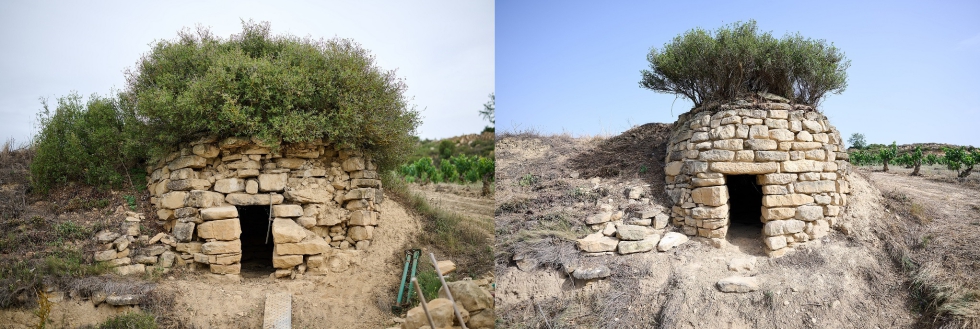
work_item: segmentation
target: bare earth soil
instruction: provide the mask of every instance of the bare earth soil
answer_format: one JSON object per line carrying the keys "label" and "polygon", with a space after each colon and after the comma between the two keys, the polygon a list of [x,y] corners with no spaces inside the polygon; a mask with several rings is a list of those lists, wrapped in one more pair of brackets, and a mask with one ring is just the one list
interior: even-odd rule
{"label": "bare earth soil", "polygon": [[[896,217],[886,209],[883,194],[861,173],[847,175],[852,187],[848,206],[840,224],[826,237],[802,245],[784,257],[772,259],[765,256],[759,226],[733,226],[726,241],[717,247],[707,239],[695,238],[669,251],[589,256],[579,253],[573,241],[593,232],[584,223],[584,217],[597,213],[601,204],[629,213],[658,206],[668,209],[663,197],[662,145],[670,131],[654,124],[641,126],[609,139],[531,135],[503,136],[497,139],[497,175],[496,258],[498,326],[505,328],[919,328],[937,324],[922,323],[916,302],[910,296],[907,278],[892,260],[879,236],[882,224]],[[871,181],[882,180],[882,189],[898,186],[920,194],[924,203],[946,203],[950,212],[936,211],[945,218],[962,218],[962,210],[977,201],[977,193],[948,184],[912,177],[871,173]],[[749,293],[722,293],[715,285],[720,279],[735,275],[756,277],[761,288]],[[611,277],[589,282],[573,279],[567,272],[576,267],[601,265],[611,268]],[[649,205],[626,199],[626,187],[642,186]],[[729,269],[731,260],[755,259],[755,269],[737,272]],[[617,159],[646,158],[647,164],[622,164]],[[678,230],[669,224],[666,232]],[[608,155],[613,148],[620,154]]]}

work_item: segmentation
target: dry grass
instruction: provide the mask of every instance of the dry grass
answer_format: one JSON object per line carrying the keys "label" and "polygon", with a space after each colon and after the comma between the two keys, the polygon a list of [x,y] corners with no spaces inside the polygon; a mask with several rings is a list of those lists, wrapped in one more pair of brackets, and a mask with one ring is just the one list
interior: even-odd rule
{"label": "dry grass", "polygon": [[928,206],[916,203],[914,198],[900,193],[884,192],[887,209],[894,213],[895,220],[885,221],[877,232],[893,260],[908,276],[908,285],[911,294],[918,304],[919,311],[924,314],[920,321],[920,325],[948,328],[980,328],[980,244],[976,244],[976,236],[963,228],[969,223],[964,223],[962,218],[932,220],[935,216]]}
{"label": "dry grass", "polygon": [[383,183],[386,188],[386,192],[400,203],[407,206],[409,210],[424,218],[423,223],[423,234],[419,236],[420,243],[436,250],[456,260],[458,264],[458,274],[476,276],[481,275],[492,270],[492,246],[493,236],[487,236],[488,228],[481,224],[468,219],[457,213],[447,211],[430,205],[425,197],[410,191],[406,183],[391,173],[383,174]]}

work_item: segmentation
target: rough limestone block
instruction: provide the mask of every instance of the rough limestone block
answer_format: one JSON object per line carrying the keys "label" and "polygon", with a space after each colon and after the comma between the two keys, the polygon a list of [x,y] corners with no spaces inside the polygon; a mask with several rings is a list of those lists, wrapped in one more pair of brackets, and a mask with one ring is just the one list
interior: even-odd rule
{"label": "rough limestone block", "polygon": [[660,240],[657,246],[657,249],[662,252],[667,251],[675,247],[688,241],[689,239],[686,235],[676,232],[669,232],[664,235]]}
{"label": "rough limestone block", "polygon": [[214,191],[227,194],[230,193],[241,192],[245,190],[245,180],[238,178],[229,178],[215,181],[213,188]]}
{"label": "rough limestone block", "polygon": [[225,205],[225,196],[220,193],[208,191],[195,190],[188,193],[185,203],[187,207],[205,208],[216,207]]}
{"label": "rough limestone block", "polygon": [[764,239],[765,243],[770,250],[776,250],[781,249],[787,246],[786,240],[784,236],[772,236]]}
{"label": "rough limestone block", "polygon": [[299,169],[306,163],[306,159],[296,158],[280,158],[276,159],[276,163],[280,168],[291,169]]}
{"label": "rough limestone block", "polygon": [[692,183],[694,187],[716,186],[725,185],[725,181],[724,178],[692,178]]}
{"label": "rough limestone block", "polygon": [[770,128],[771,129],[788,129],[789,125],[788,120],[782,119],[766,119],[765,122],[766,126]]}
{"label": "rough limestone block", "polygon": [[764,185],[761,189],[763,194],[767,195],[782,194],[788,194],[789,192],[788,188],[786,186],[782,185]]}
{"label": "rough limestone block", "polygon": [[240,262],[242,257],[242,253],[234,253],[230,254],[208,255],[208,263],[211,264],[228,265]]}
{"label": "rough limestone block", "polygon": [[791,148],[793,150],[810,150],[819,149],[823,147],[823,144],[818,142],[793,142]]}
{"label": "rough limestone block", "polygon": [[377,213],[372,211],[362,210],[351,212],[350,220],[348,225],[357,226],[372,226],[377,225]]}
{"label": "rough limestone block", "polygon": [[284,173],[278,174],[261,174],[258,176],[259,190],[262,192],[271,192],[282,191],[285,187],[287,183],[288,174]]}
{"label": "rough limestone block", "polygon": [[294,204],[289,204],[285,205],[273,205],[271,208],[273,218],[274,217],[298,217],[303,216],[304,212],[302,206]]}
{"label": "rough limestone block", "polygon": [[585,252],[603,252],[616,250],[618,243],[617,239],[605,236],[600,231],[595,233],[591,234],[582,239],[576,240],[579,249]]}
{"label": "rough limestone block", "polygon": [[201,217],[205,220],[216,220],[223,219],[236,218],[239,216],[238,212],[237,207],[233,206],[224,206],[222,207],[216,207],[201,209],[200,212]]}
{"label": "rough limestone block", "polygon": [[802,194],[789,194],[785,195],[767,195],[763,196],[763,206],[768,207],[793,207],[815,202],[814,198],[808,195]]}
{"label": "rough limestone block", "polygon": [[212,273],[219,274],[239,274],[241,270],[241,263],[234,264],[226,265],[214,264],[210,264],[210,269]]}
{"label": "rough limestone block", "polygon": [[160,198],[159,203],[160,207],[166,209],[176,209],[185,207],[185,201],[189,193],[181,191],[177,191],[171,192],[165,194]]}
{"label": "rough limestone block", "polygon": [[823,219],[824,210],[822,206],[802,206],[798,207],[796,213],[795,218],[806,221],[813,221],[819,219]]}
{"label": "rough limestone block", "polygon": [[204,158],[209,159],[217,157],[220,153],[220,149],[213,145],[207,144],[198,144],[193,147],[192,151],[194,154]]}
{"label": "rough limestone block", "polygon": [[792,131],[784,129],[774,129],[769,131],[769,138],[773,140],[783,142],[794,141],[796,138],[795,134]]}
{"label": "rough limestone block", "polygon": [[763,140],[757,139],[753,140],[746,140],[745,143],[746,148],[750,150],[775,150],[778,146],[778,142],[774,140],[770,140],[766,139]]}
{"label": "rough limestone block", "polygon": [[802,142],[810,142],[814,141],[812,136],[809,132],[805,131],[799,131],[796,136],[796,140]]}
{"label": "rough limestone block", "polygon": [[758,280],[754,277],[731,276],[720,280],[716,285],[720,291],[734,293],[744,293],[758,290],[759,288]]}
{"label": "rough limestone block", "polygon": [[781,151],[755,151],[755,157],[756,161],[764,162],[769,161],[789,161],[789,153]]}
{"label": "rough limestone block", "polygon": [[710,170],[719,173],[733,175],[747,175],[745,174],[755,175],[771,173],[776,173],[779,169],[779,163],[775,162],[756,162],[752,163],[738,162],[714,162],[709,165]]}
{"label": "rough limestone block", "polygon": [[198,236],[204,239],[213,239],[226,241],[239,239],[241,232],[241,227],[238,218],[231,218],[233,219],[216,220],[210,221],[200,224],[197,228]]}
{"label": "rough limestone block", "polygon": [[304,204],[311,203],[326,203],[334,197],[333,193],[323,189],[304,189],[302,190],[291,190],[284,193],[285,198],[290,201]]}
{"label": "rough limestone block", "polygon": [[620,254],[627,254],[641,252],[646,252],[655,249],[660,239],[660,235],[652,235],[642,240],[636,241],[620,241],[618,245],[617,250]]}
{"label": "rough limestone block", "polygon": [[355,241],[369,240],[373,239],[373,234],[374,226],[353,226],[349,228],[349,237]]}
{"label": "rough limestone block", "polygon": [[189,242],[192,238],[195,226],[194,222],[181,222],[175,224],[173,230],[173,234],[175,239],[179,242]]}
{"label": "rough limestone block", "polygon": [[366,169],[365,164],[363,158],[357,157],[353,157],[344,161],[342,165],[343,170],[347,172],[358,171]]}
{"label": "rough limestone block", "polygon": [[804,182],[798,182],[793,184],[794,190],[798,193],[827,193],[836,192],[837,188],[835,181],[806,181]]}
{"label": "rough limestone block", "polygon": [[368,188],[356,188],[358,189],[353,189],[349,191],[344,195],[343,200],[346,201],[358,199],[372,200],[376,194],[374,189]]}
{"label": "rough limestone block", "polygon": [[272,225],[272,229],[273,239],[276,244],[289,243],[294,243],[302,241],[307,235],[307,230],[292,220],[287,218],[275,218]]}
{"label": "rough limestone block", "polygon": [[249,194],[256,194],[258,191],[258,182],[253,179],[249,179],[251,180],[247,180],[246,185],[245,192]]}
{"label": "rough limestone block", "polygon": [[823,171],[821,170],[815,170],[816,167],[814,161],[810,160],[799,160],[797,161],[788,161],[782,162],[782,171],[788,173],[812,172],[815,171]]}
{"label": "rough limestone block", "polygon": [[287,255],[280,255],[277,250],[273,255],[273,260],[272,258],[274,268],[285,269],[291,268],[295,266],[299,265],[303,263],[303,254]]}
{"label": "rough limestone block", "polygon": [[213,241],[205,243],[201,246],[201,251],[203,254],[210,255],[223,254],[240,253],[242,252],[241,245],[241,240],[236,239],[231,241]]}
{"label": "rough limestone block", "polygon": [[240,206],[265,205],[271,205],[281,204],[285,198],[281,195],[277,194],[267,194],[256,194],[232,193],[225,196],[225,201],[233,205]]}
{"label": "rough limestone block", "polygon": [[765,139],[769,138],[769,130],[767,126],[763,125],[754,125],[750,127],[749,135],[749,139]]}
{"label": "rough limestone block", "polygon": [[172,180],[168,182],[167,187],[169,190],[176,191],[207,190],[211,187],[210,181],[205,179],[184,179],[182,180]]}
{"label": "rough limestone block", "polygon": [[698,156],[698,160],[705,161],[730,161],[734,160],[735,153],[733,151],[723,150],[712,150],[708,151],[700,152]]}
{"label": "rough limestone block", "polygon": [[202,168],[206,166],[207,160],[203,157],[195,155],[189,156],[183,156],[176,159],[172,161],[168,164],[168,167],[171,171],[184,168],[193,168],[197,169]]}
{"label": "rough limestone block", "polygon": [[714,187],[704,187],[693,189],[691,195],[694,201],[694,202],[704,204],[710,206],[720,206],[726,204],[729,197],[727,187],[723,186],[716,186]]}
{"label": "rough limestone block", "polygon": [[785,220],[775,220],[767,222],[764,226],[763,233],[767,236],[777,236],[786,234],[790,234],[802,232],[807,224],[802,221],[791,219]]}
{"label": "rough limestone block", "polygon": [[725,204],[720,206],[716,207],[703,206],[697,207],[691,209],[691,214],[693,218],[698,219],[721,218],[727,218],[729,211],[729,204]]}
{"label": "rough limestone block", "polygon": [[731,139],[735,137],[735,133],[736,127],[733,125],[727,125],[714,128],[709,132],[710,139],[714,140]]}
{"label": "rough limestone block", "polygon": [[727,139],[725,140],[717,140],[712,143],[712,148],[716,149],[725,150],[743,150],[743,139]]}
{"label": "rough limestone block", "polygon": [[758,176],[757,181],[758,185],[782,185],[794,182],[797,180],[797,174],[775,173]]}
{"label": "rough limestone block", "polygon": [[291,243],[277,244],[275,248],[275,252],[280,255],[313,255],[325,253],[330,251],[330,244],[320,237],[313,237],[304,241],[296,243]]}
{"label": "rough limestone block", "polygon": [[632,225],[628,225],[624,224],[622,225],[618,225],[616,232],[617,237],[621,240],[634,241],[644,240],[655,233],[652,229],[644,226]]}

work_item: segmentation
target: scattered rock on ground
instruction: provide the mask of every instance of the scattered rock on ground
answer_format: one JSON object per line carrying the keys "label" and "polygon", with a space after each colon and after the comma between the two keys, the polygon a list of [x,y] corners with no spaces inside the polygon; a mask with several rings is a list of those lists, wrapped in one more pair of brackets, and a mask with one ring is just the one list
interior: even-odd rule
{"label": "scattered rock on ground", "polygon": [[618,252],[621,254],[625,254],[641,252],[646,252],[654,249],[657,245],[660,239],[659,235],[652,235],[643,240],[637,241],[620,241],[618,247]]}
{"label": "scattered rock on ground", "polygon": [[688,241],[689,239],[686,235],[676,232],[668,232],[661,238],[657,247],[658,251],[667,251],[675,247]]}
{"label": "scattered rock on ground", "polygon": [[735,258],[729,261],[728,266],[729,271],[741,272],[748,272],[754,270],[757,258],[753,257],[748,258]]}
{"label": "scattered rock on ground", "polygon": [[585,266],[577,268],[572,274],[574,278],[582,280],[587,280],[600,279],[605,278],[611,275],[611,270],[607,266],[603,265],[599,265],[597,266]]}
{"label": "scattered rock on ground", "polygon": [[758,280],[754,277],[731,276],[720,280],[717,284],[718,289],[723,292],[728,292],[743,293],[759,290]]}
{"label": "scattered rock on ground", "polygon": [[585,252],[602,252],[613,251],[617,248],[618,240],[614,238],[604,236],[601,232],[596,232],[598,233],[591,234],[582,239],[577,240],[578,247]]}

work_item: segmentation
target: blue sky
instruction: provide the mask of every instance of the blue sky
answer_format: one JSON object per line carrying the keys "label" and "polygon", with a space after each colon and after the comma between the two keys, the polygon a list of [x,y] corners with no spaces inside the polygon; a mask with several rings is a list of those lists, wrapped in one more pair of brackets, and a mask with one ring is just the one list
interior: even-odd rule
{"label": "blue sky", "polygon": [[497,132],[534,129],[542,133],[571,133],[576,135],[617,134],[635,125],[651,122],[670,122],[693,106],[688,100],[639,88],[640,71],[648,67],[646,57],[651,47],[661,47],[677,35],[698,26],[710,30],[738,21],[756,20],[760,31],[771,31],[777,38],[796,31],[807,37],[831,41],[852,60],[846,92],[828,96],[820,107],[845,138],[856,132],[863,133],[870,143],[892,143],[936,142],[980,146],[980,1],[834,1],[806,2],[784,1],[609,1],[496,1],[496,48]]}
{"label": "blue sky", "polygon": [[409,3],[402,1],[229,1],[59,1],[0,1],[0,144],[11,138],[19,145],[30,138],[36,113],[41,107],[39,97],[48,97],[50,105],[58,97],[77,91],[83,96],[125,88],[124,69],[133,66],[154,40],[175,38],[179,29],[199,24],[210,27],[216,36],[227,37],[242,30],[240,20],[270,21],[273,34],[288,34],[318,38],[351,38],[373,53],[380,68],[393,71],[408,84],[407,95],[422,113],[424,120],[417,133],[424,138],[442,138],[481,132],[488,123],[478,115],[494,86],[494,2],[490,0],[465,1],[435,0]]}

